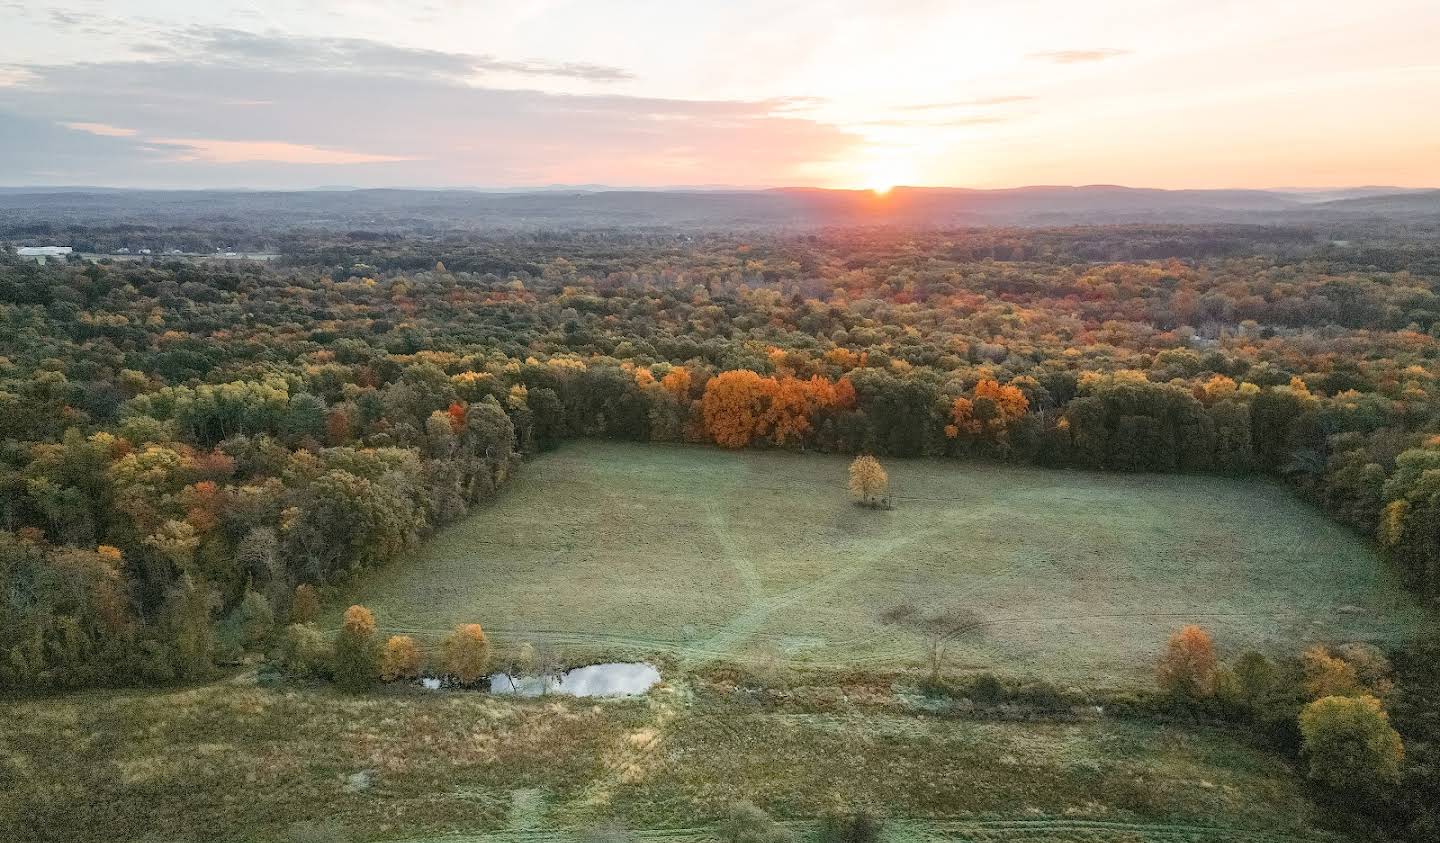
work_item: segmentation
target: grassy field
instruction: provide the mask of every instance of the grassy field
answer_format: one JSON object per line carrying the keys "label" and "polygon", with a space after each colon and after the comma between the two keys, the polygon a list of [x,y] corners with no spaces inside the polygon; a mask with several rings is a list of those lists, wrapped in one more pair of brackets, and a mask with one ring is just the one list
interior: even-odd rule
{"label": "grassy field", "polygon": [[507,843],[565,843],[608,821],[639,830],[638,840],[690,843],[712,839],[711,826],[735,800],[749,799],[800,828],[833,805],[875,805],[890,818],[886,843],[923,843],[944,840],[1222,843],[1226,841],[1333,841],[1287,764],[1220,731],[1120,721],[1014,723],[948,719],[909,710],[884,687],[847,688],[824,706],[755,702],[743,693],[679,680],[638,701],[517,700],[463,692],[380,691],[356,698],[324,687],[266,688],[236,680],[176,691],[93,692],[5,705],[0,744],[0,840],[81,843],[283,841],[297,822],[348,829],[351,839]]}
{"label": "grassy field", "polygon": [[884,668],[912,665],[922,660],[922,639],[879,621],[884,610],[906,601],[923,609],[962,606],[982,614],[985,625],[951,649],[955,669],[989,669],[1094,685],[1149,682],[1151,663],[1174,627],[1194,621],[1212,629],[1224,654],[1251,648],[1290,653],[1312,641],[1395,640],[1409,635],[1421,612],[1362,540],[1273,484],[1211,477],[1116,475],[936,461],[889,461],[888,467],[899,506],[893,511],[869,511],[851,505],[844,486],[847,459],[830,456],[584,442],[536,459],[496,503],[442,533],[418,554],[362,579],[347,597],[375,609],[382,629],[438,636],[458,622],[481,622],[503,643],[526,638],[563,647],[572,656],[664,654],[689,665],[718,660]]}

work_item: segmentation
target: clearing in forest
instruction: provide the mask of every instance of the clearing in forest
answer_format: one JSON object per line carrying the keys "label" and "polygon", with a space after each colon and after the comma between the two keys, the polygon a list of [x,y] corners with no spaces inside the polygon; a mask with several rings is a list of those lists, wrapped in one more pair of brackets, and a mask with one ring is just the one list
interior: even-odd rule
{"label": "clearing in forest", "polygon": [[1146,680],[1167,635],[1181,624],[1197,622],[1212,630],[1224,656],[1249,648],[1292,653],[1312,641],[1399,641],[1421,620],[1421,610],[1362,539],[1273,483],[1212,477],[1102,474],[955,461],[885,460],[898,508],[889,512],[852,506],[845,484],[847,457],[766,451],[727,452],[710,448],[586,442],[534,459],[495,503],[439,534],[416,554],[363,577],[348,596],[373,608],[384,631],[439,636],[459,622],[481,622],[501,645],[526,639],[560,648],[570,657],[668,655],[684,663],[725,660],[827,667],[902,667],[923,662],[923,640],[880,619],[885,610],[907,602],[924,611],[956,606],[980,614],[983,625],[951,646],[950,666],[1112,685]]}

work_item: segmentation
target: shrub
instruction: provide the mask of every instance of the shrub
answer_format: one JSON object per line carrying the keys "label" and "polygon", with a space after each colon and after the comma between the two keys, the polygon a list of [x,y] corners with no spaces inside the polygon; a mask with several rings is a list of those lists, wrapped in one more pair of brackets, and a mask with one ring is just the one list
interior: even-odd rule
{"label": "shrub", "polygon": [[1345,660],[1331,656],[1324,646],[1316,645],[1305,652],[1301,657],[1304,673],[1304,685],[1308,698],[1313,700],[1333,696],[1357,696],[1363,691],[1355,667]]}
{"label": "shrub", "polygon": [[286,672],[296,676],[315,678],[328,677],[334,658],[333,647],[323,634],[311,624],[291,624],[285,630],[282,640],[280,656],[281,665]]}
{"label": "shrub", "polygon": [[876,816],[863,808],[849,813],[841,811],[829,811],[820,818],[815,838],[817,843],[878,843],[882,829],[882,821]]}
{"label": "shrub", "polygon": [[444,642],[444,663],[446,672],[462,684],[472,684],[485,676],[488,670],[489,656],[488,642],[482,627],[478,624],[458,625],[455,630]]}
{"label": "shrub", "polygon": [[256,650],[262,647],[269,638],[274,628],[275,616],[268,600],[258,592],[247,590],[241,601],[230,613],[224,622],[222,631],[226,641],[243,650]]}
{"label": "shrub", "polygon": [[1334,648],[1334,654],[1352,667],[1359,681],[1367,688],[1382,696],[1391,689],[1393,668],[1389,660],[1379,647],[1369,643],[1358,642],[1344,644]]}
{"label": "shrub", "polygon": [[386,642],[382,653],[380,666],[381,678],[388,682],[400,679],[415,679],[419,677],[423,662],[423,653],[413,638],[403,635],[397,635],[389,638]]}
{"label": "shrub", "polygon": [[318,616],[320,608],[318,595],[315,588],[307,583],[296,586],[290,609],[290,619],[292,623],[304,624],[314,622]]}
{"label": "shrub", "polygon": [[1240,700],[1253,708],[1277,690],[1278,676],[1274,665],[1265,655],[1254,651],[1246,651],[1234,664],[1231,670]]}
{"label": "shrub", "polygon": [[1327,696],[1309,704],[1300,712],[1299,723],[1309,777],[1336,790],[1360,789],[1372,793],[1382,784],[1398,782],[1404,751],[1400,736],[1391,726],[1379,700],[1368,696]]}
{"label": "shrub", "polygon": [[747,800],[734,804],[716,831],[721,843],[793,843],[794,835],[786,828],[775,821],[764,811]]}
{"label": "shrub", "polygon": [[968,695],[975,702],[985,704],[995,704],[1004,700],[1008,694],[1008,690],[999,678],[991,673],[983,673],[974,677],[969,686]]}

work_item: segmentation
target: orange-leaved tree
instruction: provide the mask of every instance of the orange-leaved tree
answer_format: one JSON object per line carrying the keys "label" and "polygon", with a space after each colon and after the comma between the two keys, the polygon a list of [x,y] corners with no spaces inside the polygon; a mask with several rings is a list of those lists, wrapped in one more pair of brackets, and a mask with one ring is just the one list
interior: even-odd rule
{"label": "orange-leaved tree", "polygon": [[456,627],[454,631],[444,642],[444,661],[446,672],[463,684],[469,684],[477,681],[486,675],[489,662],[489,654],[488,641],[480,624],[464,624]]}
{"label": "orange-leaved tree", "polygon": [[1168,643],[1167,648],[1157,667],[1157,678],[1162,688],[1172,693],[1193,698],[1207,697],[1214,693],[1217,667],[1217,660],[1212,638],[1207,631],[1196,625],[1187,625],[1172,635]]}
{"label": "orange-leaved tree", "polygon": [[954,438],[960,434],[982,437],[997,444],[1005,441],[1007,431],[1028,412],[1028,400],[1020,389],[1011,385],[1002,385],[996,381],[987,379],[977,383],[970,397],[957,397],[951,405],[952,424],[947,426],[945,432],[948,437]]}
{"label": "orange-leaved tree", "polygon": [[380,668],[382,680],[389,681],[418,678],[423,664],[423,655],[419,646],[412,637],[405,635],[394,635],[386,641],[381,657]]}
{"label": "orange-leaved tree", "polygon": [[722,447],[740,448],[747,446],[755,435],[766,407],[766,379],[751,370],[733,370],[718,374],[707,382],[702,401],[702,411],[706,432]]}

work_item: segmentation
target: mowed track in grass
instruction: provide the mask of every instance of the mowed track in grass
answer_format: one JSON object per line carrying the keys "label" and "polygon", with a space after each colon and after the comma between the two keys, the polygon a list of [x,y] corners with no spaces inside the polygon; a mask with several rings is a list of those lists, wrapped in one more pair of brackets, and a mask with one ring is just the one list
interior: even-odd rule
{"label": "mowed track in grass", "polygon": [[348,596],[375,609],[382,630],[439,636],[458,622],[482,622],[502,644],[525,638],[553,643],[578,656],[666,654],[685,662],[779,660],[795,665],[903,667],[922,661],[922,639],[880,622],[882,612],[905,601],[926,610],[954,606],[979,612],[984,624],[950,648],[954,667],[1122,684],[1144,678],[1170,631],[1192,621],[1212,629],[1222,650],[1292,651],[1312,641],[1399,641],[1421,620],[1421,610],[1362,539],[1272,483],[1212,477],[1104,474],[937,460],[888,460],[895,511],[855,508],[845,488],[847,458],[826,455],[593,442],[572,444],[532,461],[496,502],[439,534],[416,554],[360,579]]}
{"label": "mowed track in grass", "polygon": [[643,701],[519,700],[466,692],[434,693],[395,687],[360,696],[322,687],[256,687],[239,678],[187,689],[91,692],[10,703],[0,724],[0,767],[6,786],[0,804],[0,840],[66,843],[215,840],[266,843],[308,839],[286,833],[298,821],[349,829],[346,839],[446,843],[571,843],[594,839],[585,832],[614,821],[649,843],[699,843],[714,840],[715,823],[736,800],[751,799],[799,831],[836,805],[873,805],[888,816],[886,843],[940,843],[944,841],[1045,841],[1071,843],[1338,843],[1347,837],[1325,831],[1325,818],[1286,762],[1222,730],[1116,720],[1069,723],[982,722],[934,717],[905,710],[856,686],[848,689],[869,703],[824,714],[767,706],[680,682],[655,690]]}

